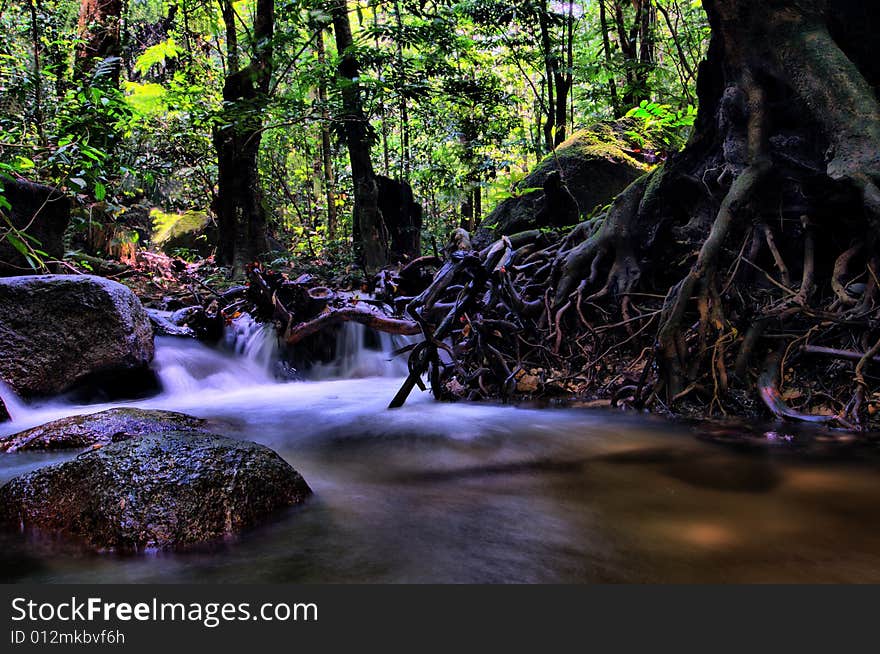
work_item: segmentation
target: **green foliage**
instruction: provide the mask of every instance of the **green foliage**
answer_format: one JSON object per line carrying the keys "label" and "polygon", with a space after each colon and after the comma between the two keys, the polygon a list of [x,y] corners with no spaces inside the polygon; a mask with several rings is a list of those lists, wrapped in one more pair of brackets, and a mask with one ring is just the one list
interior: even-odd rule
{"label": "green foliage", "polygon": [[637,119],[640,123],[640,130],[627,131],[627,135],[637,141],[643,141],[646,134],[653,142],[664,145],[666,150],[674,151],[680,149],[684,144],[690,129],[694,124],[697,114],[697,108],[689,104],[685,109],[675,110],[669,105],[646,101],[641,102],[639,106],[634,108],[627,112],[626,117]]}
{"label": "green foliage", "polygon": [[[77,44],[78,0],[41,0],[34,26],[26,3],[7,3],[0,17],[0,173],[19,174],[66,190],[85,210],[81,213],[125,220],[124,206],[139,203],[160,207],[159,236],[170,234],[183,216],[203,216],[218,192],[214,132],[225,125],[249,123],[261,127],[258,163],[272,231],[294,259],[349,256],[353,191],[340,106],[347,82],[336,73],[339,57],[324,6],[302,0],[276,0],[271,93],[252,103],[223,103],[223,85],[231,64],[246,69],[258,44],[252,43],[254,0],[234,1],[237,49],[231,53],[219,2],[144,0],[128,3],[122,52],[97,63],[90,75],[74,76],[74,52]],[[440,240],[462,220],[462,205],[480,200],[483,217],[500,201],[533,191],[518,184],[548,153],[542,128],[546,117],[548,60],[557,63],[559,74],[573,79],[565,127],[567,135],[637,105],[628,115],[640,125],[630,136],[637,144],[642,137],[668,151],[681,147],[695,116],[695,75],[709,32],[700,4],[691,0],[654,0],[658,10],[647,33],[638,35],[634,2],[613,3],[605,36],[599,21],[599,3],[584,0],[568,3],[498,0],[454,0],[430,3],[413,0],[350,1],[355,46],[349,53],[360,61],[359,85],[373,143],[372,158],[376,172],[409,181],[425,211],[425,243]],[[625,53],[620,33],[651,41],[651,61],[635,61]],[[39,265],[38,245],[0,222],[0,239],[13,237]],[[337,215],[333,238],[327,223],[331,210]],[[318,32],[325,48],[323,58],[317,52]],[[541,25],[545,25],[550,49],[542,41]],[[331,136],[328,150],[322,141],[325,128]],[[334,175],[324,175],[325,154]],[[571,61],[565,54],[571,33]]]}
{"label": "green foliage", "polygon": [[136,60],[134,66],[134,70],[141,75],[146,75],[154,66],[163,65],[170,59],[175,59],[182,53],[172,36],[168,39],[155,45],[148,47]]}

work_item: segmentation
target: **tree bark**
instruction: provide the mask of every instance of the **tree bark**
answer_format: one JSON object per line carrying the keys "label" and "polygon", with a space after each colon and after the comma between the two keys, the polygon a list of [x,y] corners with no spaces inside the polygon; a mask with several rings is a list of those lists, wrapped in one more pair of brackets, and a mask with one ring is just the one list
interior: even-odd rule
{"label": "tree bark", "polygon": [[[247,264],[258,259],[268,251],[267,223],[258,167],[258,158],[263,126],[262,111],[268,99],[272,69],[272,42],[274,30],[274,0],[257,0],[253,30],[254,50],[249,65],[239,71],[231,69],[238,61],[235,43],[227,42],[227,74],[223,90],[224,108],[223,126],[215,128],[213,138],[218,157],[218,190],[213,209],[217,217],[219,233],[217,259],[221,264],[232,266],[234,276],[241,276]],[[224,19],[232,21],[231,0],[224,0],[228,6],[223,13]],[[227,35],[235,32],[234,22],[226,22]]]}
{"label": "tree bark", "polygon": [[[78,34],[81,41],[75,48],[75,60],[74,77],[79,80],[85,79],[93,71],[95,61],[121,56],[120,26],[123,6],[122,0],[82,0],[78,20]],[[118,86],[121,66],[117,63],[112,69],[111,78],[114,86]]]}
{"label": "tree bark", "polygon": [[612,61],[611,45],[609,35],[609,28],[607,17],[607,9],[606,4],[607,0],[599,0],[600,21],[600,25],[602,33],[604,57],[607,71],[609,78],[608,82],[610,102],[613,110],[613,114],[614,118],[620,118],[626,113],[621,110],[620,99],[618,93],[616,81],[614,77],[611,65]]}

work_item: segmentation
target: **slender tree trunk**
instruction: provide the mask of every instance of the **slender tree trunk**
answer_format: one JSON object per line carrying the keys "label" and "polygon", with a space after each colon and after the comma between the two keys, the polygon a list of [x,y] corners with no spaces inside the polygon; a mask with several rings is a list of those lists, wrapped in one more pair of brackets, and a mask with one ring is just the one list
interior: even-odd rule
{"label": "slender tree trunk", "polygon": [[480,222],[482,217],[482,188],[478,181],[474,186],[473,191],[473,223],[470,231],[473,231]]}
{"label": "slender tree trunk", "polygon": [[611,44],[609,34],[609,26],[607,18],[606,0],[599,0],[600,24],[602,32],[604,55],[607,73],[609,77],[608,83],[610,100],[614,117],[619,118],[625,114],[621,109],[620,99],[618,95],[617,85],[612,67],[612,59]]}
{"label": "slender tree trunk", "polygon": [[540,43],[541,51],[544,61],[544,69],[546,100],[546,105],[543,129],[545,146],[548,152],[553,150],[556,144],[555,140],[556,124],[556,103],[555,84],[557,79],[555,62],[556,58],[550,32],[548,9],[546,0],[541,0],[538,10],[538,20],[540,35]]}
{"label": "slender tree trunk", "polygon": [[218,0],[220,7],[225,29],[226,45],[226,75],[228,76],[239,72],[239,58],[237,36],[237,30],[235,20],[235,14],[232,0]]}
{"label": "slender tree trunk", "polygon": [[[388,115],[384,97],[384,90],[378,94],[378,114],[380,118],[381,133],[383,173],[386,177],[390,175],[390,151],[388,139],[389,134]],[[377,0],[372,4],[373,14],[373,27],[377,29],[374,44],[378,52],[380,46],[380,42],[378,34],[379,20],[379,8],[380,2]]]}
{"label": "slender tree trunk", "polygon": [[41,43],[40,41],[38,19],[35,3],[35,0],[28,0],[31,22],[31,28],[33,55],[34,75],[34,116],[36,131],[41,143],[45,144],[45,136],[43,124],[44,117],[43,112],[42,84]]}
{"label": "slender tree trunk", "polygon": [[[396,58],[398,69],[398,105],[400,116],[401,161],[400,174],[402,181],[408,182],[410,173],[409,136],[409,122],[407,100],[404,90],[405,82],[405,65],[403,51],[402,38],[398,38],[396,45]],[[399,1],[395,0],[394,7],[396,26],[399,35],[403,30],[400,5]]]}
{"label": "slender tree trunk", "polygon": [[[569,120],[568,99],[572,89],[573,43],[573,4],[570,4],[562,41],[560,45],[561,55],[554,58],[554,75],[556,94],[555,118],[554,123],[556,127],[554,142],[554,146],[561,144],[567,138],[567,127]],[[560,64],[564,62],[566,67],[562,70]]]}
{"label": "slender tree trunk", "polygon": [[669,10],[659,3],[656,6],[657,11],[662,15],[669,31],[676,50],[678,62],[676,67],[678,71],[683,92],[689,103],[693,101],[690,89],[690,85],[696,77],[694,70],[682,45],[681,38],[670,15]]}
{"label": "slender tree trunk", "polygon": [[343,123],[350,160],[354,189],[353,239],[355,247],[368,274],[373,274],[388,263],[388,237],[378,203],[378,187],[371,157],[366,118],[362,107],[360,89],[356,79],[359,73],[359,65],[352,53],[353,39],[346,0],[331,0],[330,7],[339,57],[338,74],[341,79],[342,113],[339,118]]}
{"label": "slender tree trunk", "polygon": [[654,28],[656,21],[656,10],[651,0],[640,0],[639,9],[637,13],[638,21],[637,25],[639,45],[639,53],[635,76],[637,83],[638,100],[649,99],[650,91],[649,76],[655,61],[655,41]]}
{"label": "slender tree trunk", "polygon": [[[337,220],[337,210],[335,192],[335,181],[332,157],[332,147],[330,133],[330,115],[327,100],[327,89],[325,80],[322,74],[318,87],[318,98],[321,105],[321,154],[323,165],[323,178],[327,209],[327,236],[330,241],[336,238]],[[317,31],[316,42],[316,47],[319,66],[323,70],[326,60],[323,27]]]}
{"label": "slender tree trunk", "polygon": [[[239,277],[248,263],[255,260],[268,251],[267,222],[258,168],[258,159],[262,130],[262,111],[267,100],[272,72],[272,42],[274,30],[274,0],[257,0],[253,29],[254,49],[249,66],[236,71],[231,67],[238,64],[236,48],[227,51],[227,74],[223,91],[225,110],[222,127],[215,128],[213,140],[218,156],[218,191],[214,208],[218,223],[219,238],[217,256],[219,263],[232,266],[234,275]],[[234,45],[235,24],[227,22],[227,39],[232,36]],[[227,7],[223,18],[231,17],[231,9]],[[224,0],[228,6],[232,0]]]}

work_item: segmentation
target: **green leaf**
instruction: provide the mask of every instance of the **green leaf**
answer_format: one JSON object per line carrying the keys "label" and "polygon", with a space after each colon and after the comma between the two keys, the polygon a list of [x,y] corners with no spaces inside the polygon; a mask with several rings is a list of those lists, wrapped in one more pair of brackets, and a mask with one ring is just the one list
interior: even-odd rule
{"label": "green leaf", "polygon": [[106,196],[106,186],[100,182],[95,183],[94,191],[95,199],[102,202]]}
{"label": "green leaf", "polygon": [[163,42],[147,48],[142,55],[138,57],[135,63],[135,70],[143,75],[147,74],[152,67],[158,64],[164,64],[167,59],[177,58],[180,52],[173,37]]}
{"label": "green leaf", "polygon": [[27,246],[22,239],[20,239],[17,235],[13,233],[9,233],[5,239],[20,253],[26,257],[29,256],[30,251]]}

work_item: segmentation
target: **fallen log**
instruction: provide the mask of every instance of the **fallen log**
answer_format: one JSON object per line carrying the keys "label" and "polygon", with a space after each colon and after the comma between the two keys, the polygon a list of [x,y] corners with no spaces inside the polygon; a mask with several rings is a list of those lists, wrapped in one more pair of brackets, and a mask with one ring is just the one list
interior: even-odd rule
{"label": "fallen log", "polygon": [[286,331],[284,339],[288,346],[295,345],[307,337],[333,326],[346,322],[357,322],[375,330],[398,335],[416,335],[422,333],[419,326],[416,322],[386,316],[368,305],[356,306],[329,309],[313,319],[290,326]]}

